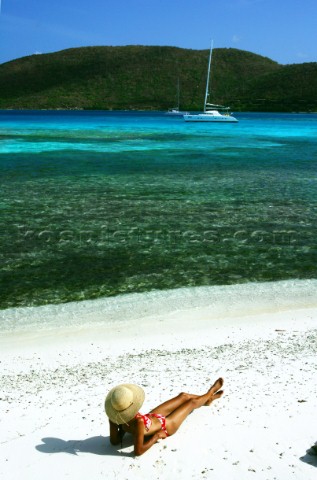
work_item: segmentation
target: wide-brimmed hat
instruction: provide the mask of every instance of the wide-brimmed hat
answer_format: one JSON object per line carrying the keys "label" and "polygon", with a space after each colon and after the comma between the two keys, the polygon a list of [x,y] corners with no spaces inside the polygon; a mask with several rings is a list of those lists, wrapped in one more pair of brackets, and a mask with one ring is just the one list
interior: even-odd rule
{"label": "wide-brimmed hat", "polygon": [[105,410],[107,415],[112,422],[118,424],[123,424],[129,422],[138,412],[144,401],[145,394],[142,388],[134,384],[120,384],[110,390],[105,399]]}

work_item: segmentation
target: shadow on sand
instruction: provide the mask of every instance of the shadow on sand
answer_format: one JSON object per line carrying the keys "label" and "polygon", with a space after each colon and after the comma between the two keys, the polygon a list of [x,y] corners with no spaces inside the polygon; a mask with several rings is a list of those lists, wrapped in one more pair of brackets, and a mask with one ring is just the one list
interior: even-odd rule
{"label": "shadow on sand", "polygon": [[315,444],[305,452],[307,454],[302,457],[300,457],[300,460],[310,465],[317,467],[317,442],[315,442]]}
{"label": "shadow on sand", "polygon": [[[42,438],[41,440],[43,443],[34,447],[39,451],[43,453],[58,453],[63,452],[75,455],[79,453],[89,453],[97,455],[126,456],[134,456],[133,452],[125,452],[121,450],[121,446],[114,446],[110,444],[110,437],[96,436],[80,440],[64,440],[59,438],[51,437]],[[129,438],[125,438],[123,442],[123,448],[130,447],[133,443],[133,437]]]}

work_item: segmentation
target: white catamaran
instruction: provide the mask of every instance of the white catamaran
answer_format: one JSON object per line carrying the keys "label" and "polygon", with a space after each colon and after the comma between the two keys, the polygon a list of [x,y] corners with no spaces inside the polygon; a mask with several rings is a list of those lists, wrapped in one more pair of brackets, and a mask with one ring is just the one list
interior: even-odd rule
{"label": "white catamaran", "polygon": [[232,123],[234,122],[238,122],[238,120],[230,114],[230,108],[228,107],[208,103],[209,92],[210,74],[211,60],[212,54],[213,44],[212,42],[210,49],[207,78],[206,87],[204,106],[204,109],[202,113],[194,114],[185,114],[183,117],[186,122],[228,122]]}

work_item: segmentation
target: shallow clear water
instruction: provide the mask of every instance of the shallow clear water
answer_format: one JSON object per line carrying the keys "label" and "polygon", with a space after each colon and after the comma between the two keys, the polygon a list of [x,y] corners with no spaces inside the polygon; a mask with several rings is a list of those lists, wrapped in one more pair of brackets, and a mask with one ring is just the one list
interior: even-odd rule
{"label": "shallow clear water", "polygon": [[237,114],[239,124],[188,124],[181,118],[167,116],[162,113],[117,112],[0,112],[0,149],[1,307],[55,303],[157,289],[166,289],[184,286],[214,285],[286,279],[316,278],[317,268],[316,236],[317,224],[317,114]]}

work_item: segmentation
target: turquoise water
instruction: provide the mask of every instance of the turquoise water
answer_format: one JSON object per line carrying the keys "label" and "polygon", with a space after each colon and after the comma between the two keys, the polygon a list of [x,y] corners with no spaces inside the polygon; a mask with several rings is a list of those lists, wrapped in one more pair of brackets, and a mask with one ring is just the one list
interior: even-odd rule
{"label": "turquoise water", "polygon": [[162,113],[118,112],[0,112],[0,172],[1,178],[0,211],[1,244],[0,307],[35,305],[81,300],[127,293],[188,286],[220,285],[258,281],[317,278],[317,200],[317,114],[236,114],[239,124],[188,124],[181,118],[167,116]]}

